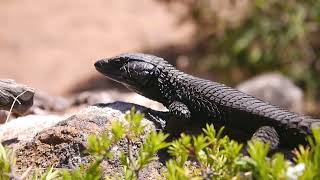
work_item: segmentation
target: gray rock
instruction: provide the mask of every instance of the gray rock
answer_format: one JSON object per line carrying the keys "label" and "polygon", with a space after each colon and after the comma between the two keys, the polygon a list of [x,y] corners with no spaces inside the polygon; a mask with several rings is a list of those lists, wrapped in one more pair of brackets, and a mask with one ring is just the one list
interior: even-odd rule
{"label": "gray rock", "polygon": [[[9,122],[0,126],[0,141],[8,145],[15,146],[26,141],[30,141],[36,134],[46,128],[53,126],[57,123],[76,113],[89,105],[112,102],[119,100],[124,100],[128,102],[135,102],[141,105],[159,110],[163,110],[165,109],[163,105],[157,102],[148,99],[135,93],[122,93],[112,90],[110,91],[85,92],[74,96],[70,99],[52,96],[44,93],[36,93],[34,99],[34,104],[27,112],[28,115],[16,118],[12,113]],[[122,109],[129,105],[132,105],[128,103],[112,103],[117,106],[115,109]],[[8,112],[0,110],[0,120],[5,121],[8,114]]]}
{"label": "gray rock", "polygon": [[[90,134],[99,134],[111,128],[111,121],[120,121],[126,124],[124,117],[124,112],[130,110],[133,104],[121,102],[115,102],[117,103],[101,104],[94,106],[90,106],[84,109],[63,121],[38,133],[32,140],[21,145],[16,149],[17,157],[17,169],[25,169],[31,166],[42,168],[48,167],[65,168],[72,168],[77,167],[82,163],[88,163],[93,157],[86,153],[87,141]],[[112,176],[116,174],[123,174],[123,169],[117,155],[116,155],[115,159],[102,162],[104,171],[108,176]],[[157,178],[161,175],[163,164],[159,161],[155,161],[145,168],[141,173],[141,177],[149,177],[146,179],[153,179]],[[133,143],[133,151],[137,151],[146,135],[155,128],[152,122],[145,119],[141,123],[146,126],[145,131],[138,141]],[[126,141],[122,141],[110,149],[116,153],[121,149],[125,151],[127,146]],[[136,109],[141,112],[143,112],[148,109],[146,108],[135,104]]]}
{"label": "gray rock", "polygon": [[304,103],[303,98],[303,94],[302,90],[298,87],[289,79],[280,74],[272,73],[268,74],[265,74],[255,77],[244,82],[237,86],[236,88],[241,91],[254,96],[260,99],[271,103],[272,104],[279,106],[294,112],[301,113],[303,112]]}
{"label": "gray rock", "polygon": [[66,98],[58,96],[52,96],[43,92],[37,92],[34,97],[34,104],[32,108],[29,111],[30,114],[41,114],[36,112],[42,111],[47,112],[62,112],[69,108],[70,108],[71,104],[70,100]]}
{"label": "gray rock", "polygon": [[[14,80],[8,79],[1,79],[0,82],[0,110],[8,110],[6,111],[12,110],[13,113],[23,114],[24,113],[33,105],[33,101],[34,93],[35,93],[34,89],[25,85],[16,83]],[[14,105],[13,107],[11,106]]]}
{"label": "gray rock", "polygon": [[0,110],[0,124],[4,123],[6,121],[7,117],[9,114],[9,112],[4,110]]}
{"label": "gray rock", "polygon": [[[19,142],[23,142],[30,141],[36,134],[44,129],[52,126],[61,121],[65,119],[65,117],[63,116],[51,115],[27,115],[29,116],[20,117],[12,120],[7,123],[0,125],[0,142],[9,142],[13,139],[15,139],[14,143]],[[7,144],[12,144],[10,143],[4,143]]]}

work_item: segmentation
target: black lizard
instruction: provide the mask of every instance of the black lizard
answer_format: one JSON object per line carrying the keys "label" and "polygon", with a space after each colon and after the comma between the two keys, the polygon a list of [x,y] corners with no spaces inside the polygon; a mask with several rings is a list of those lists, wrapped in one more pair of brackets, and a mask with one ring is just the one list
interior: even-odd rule
{"label": "black lizard", "polygon": [[168,108],[170,114],[173,120],[167,121],[166,127],[172,121],[178,122],[182,126],[187,126],[186,122],[211,122],[216,125],[220,125],[235,130],[240,130],[252,135],[257,138],[270,143],[272,149],[276,149],[279,144],[293,146],[306,143],[306,136],[312,134],[312,126],[320,123],[320,119],[315,119],[308,116],[303,116],[283,109],[260,100],[254,97],[222,84],[199,78],[189,75],[178,70],[162,58],[151,55],[139,53],[127,53],[110,58],[103,59],[96,62],[95,66],[98,71],[110,78],[121,83],[127,87],[146,97],[159,102]]}

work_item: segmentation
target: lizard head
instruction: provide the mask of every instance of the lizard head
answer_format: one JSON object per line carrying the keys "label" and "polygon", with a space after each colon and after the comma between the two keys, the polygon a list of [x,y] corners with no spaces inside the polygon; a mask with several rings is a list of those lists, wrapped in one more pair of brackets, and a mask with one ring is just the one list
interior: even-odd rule
{"label": "lizard head", "polygon": [[124,54],[121,54],[117,56],[100,60],[95,63],[95,68],[101,73],[113,80],[119,82],[123,84],[130,89],[131,89],[142,95],[147,96],[146,92],[156,93],[157,89],[151,84],[155,83],[158,78],[159,74],[159,70],[158,65],[165,61],[161,58],[154,56],[145,54],[137,53],[128,53]]}

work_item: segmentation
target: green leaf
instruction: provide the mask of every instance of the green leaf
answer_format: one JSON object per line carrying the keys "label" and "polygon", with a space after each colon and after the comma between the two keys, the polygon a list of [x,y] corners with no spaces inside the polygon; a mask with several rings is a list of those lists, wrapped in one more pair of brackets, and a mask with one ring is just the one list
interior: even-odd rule
{"label": "green leaf", "polygon": [[255,32],[252,30],[250,30],[246,32],[241,36],[235,42],[233,46],[233,52],[234,50],[235,54],[237,54],[244,50],[248,48],[252,41],[254,40],[255,36]]}
{"label": "green leaf", "polygon": [[120,139],[124,138],[125,134],[125,129],[122,123],[118,121],[114,121],[112,124],[112,133],[116,141],[120,140]]}
{"label": "green leaf", "polygon": [[136,111],[134,106],[133,106],[130,111],[131,112],[126,113],[125,118],[128,122],[129,124],[129,131],[131,131],[134,133],[130,135],[135,137],[130,137],[133,138],[138,137],[143,131],[145,127],[145,126],[142,125],[141,122],[143,120],[144,116],[144,114],[143,114],[138,111]]}

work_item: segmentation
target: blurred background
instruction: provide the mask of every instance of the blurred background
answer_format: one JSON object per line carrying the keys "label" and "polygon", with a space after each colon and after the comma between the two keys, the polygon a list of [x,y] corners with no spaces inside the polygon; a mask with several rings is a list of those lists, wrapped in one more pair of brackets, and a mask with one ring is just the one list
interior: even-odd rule
{"label": "blurred background", "polygon": [[170,0],[62,0],[47,1],[43,0],[0,0],[0,78],[10,78],[35,88],[39,91],[54,95],[69,95],[83,91],[106,88],[117,88],[125,91],[122,87],[107,80],[95,71],[93,64],[98,59],[125,52],[134,51],[150,53],[162,56],[182,70],[195,75],[224,83],[233,87],[248,79],[266,73],[278,73],[288,78],[303,91],[305,111],[310,114],[319,115],[320,111],[320,0]]}

